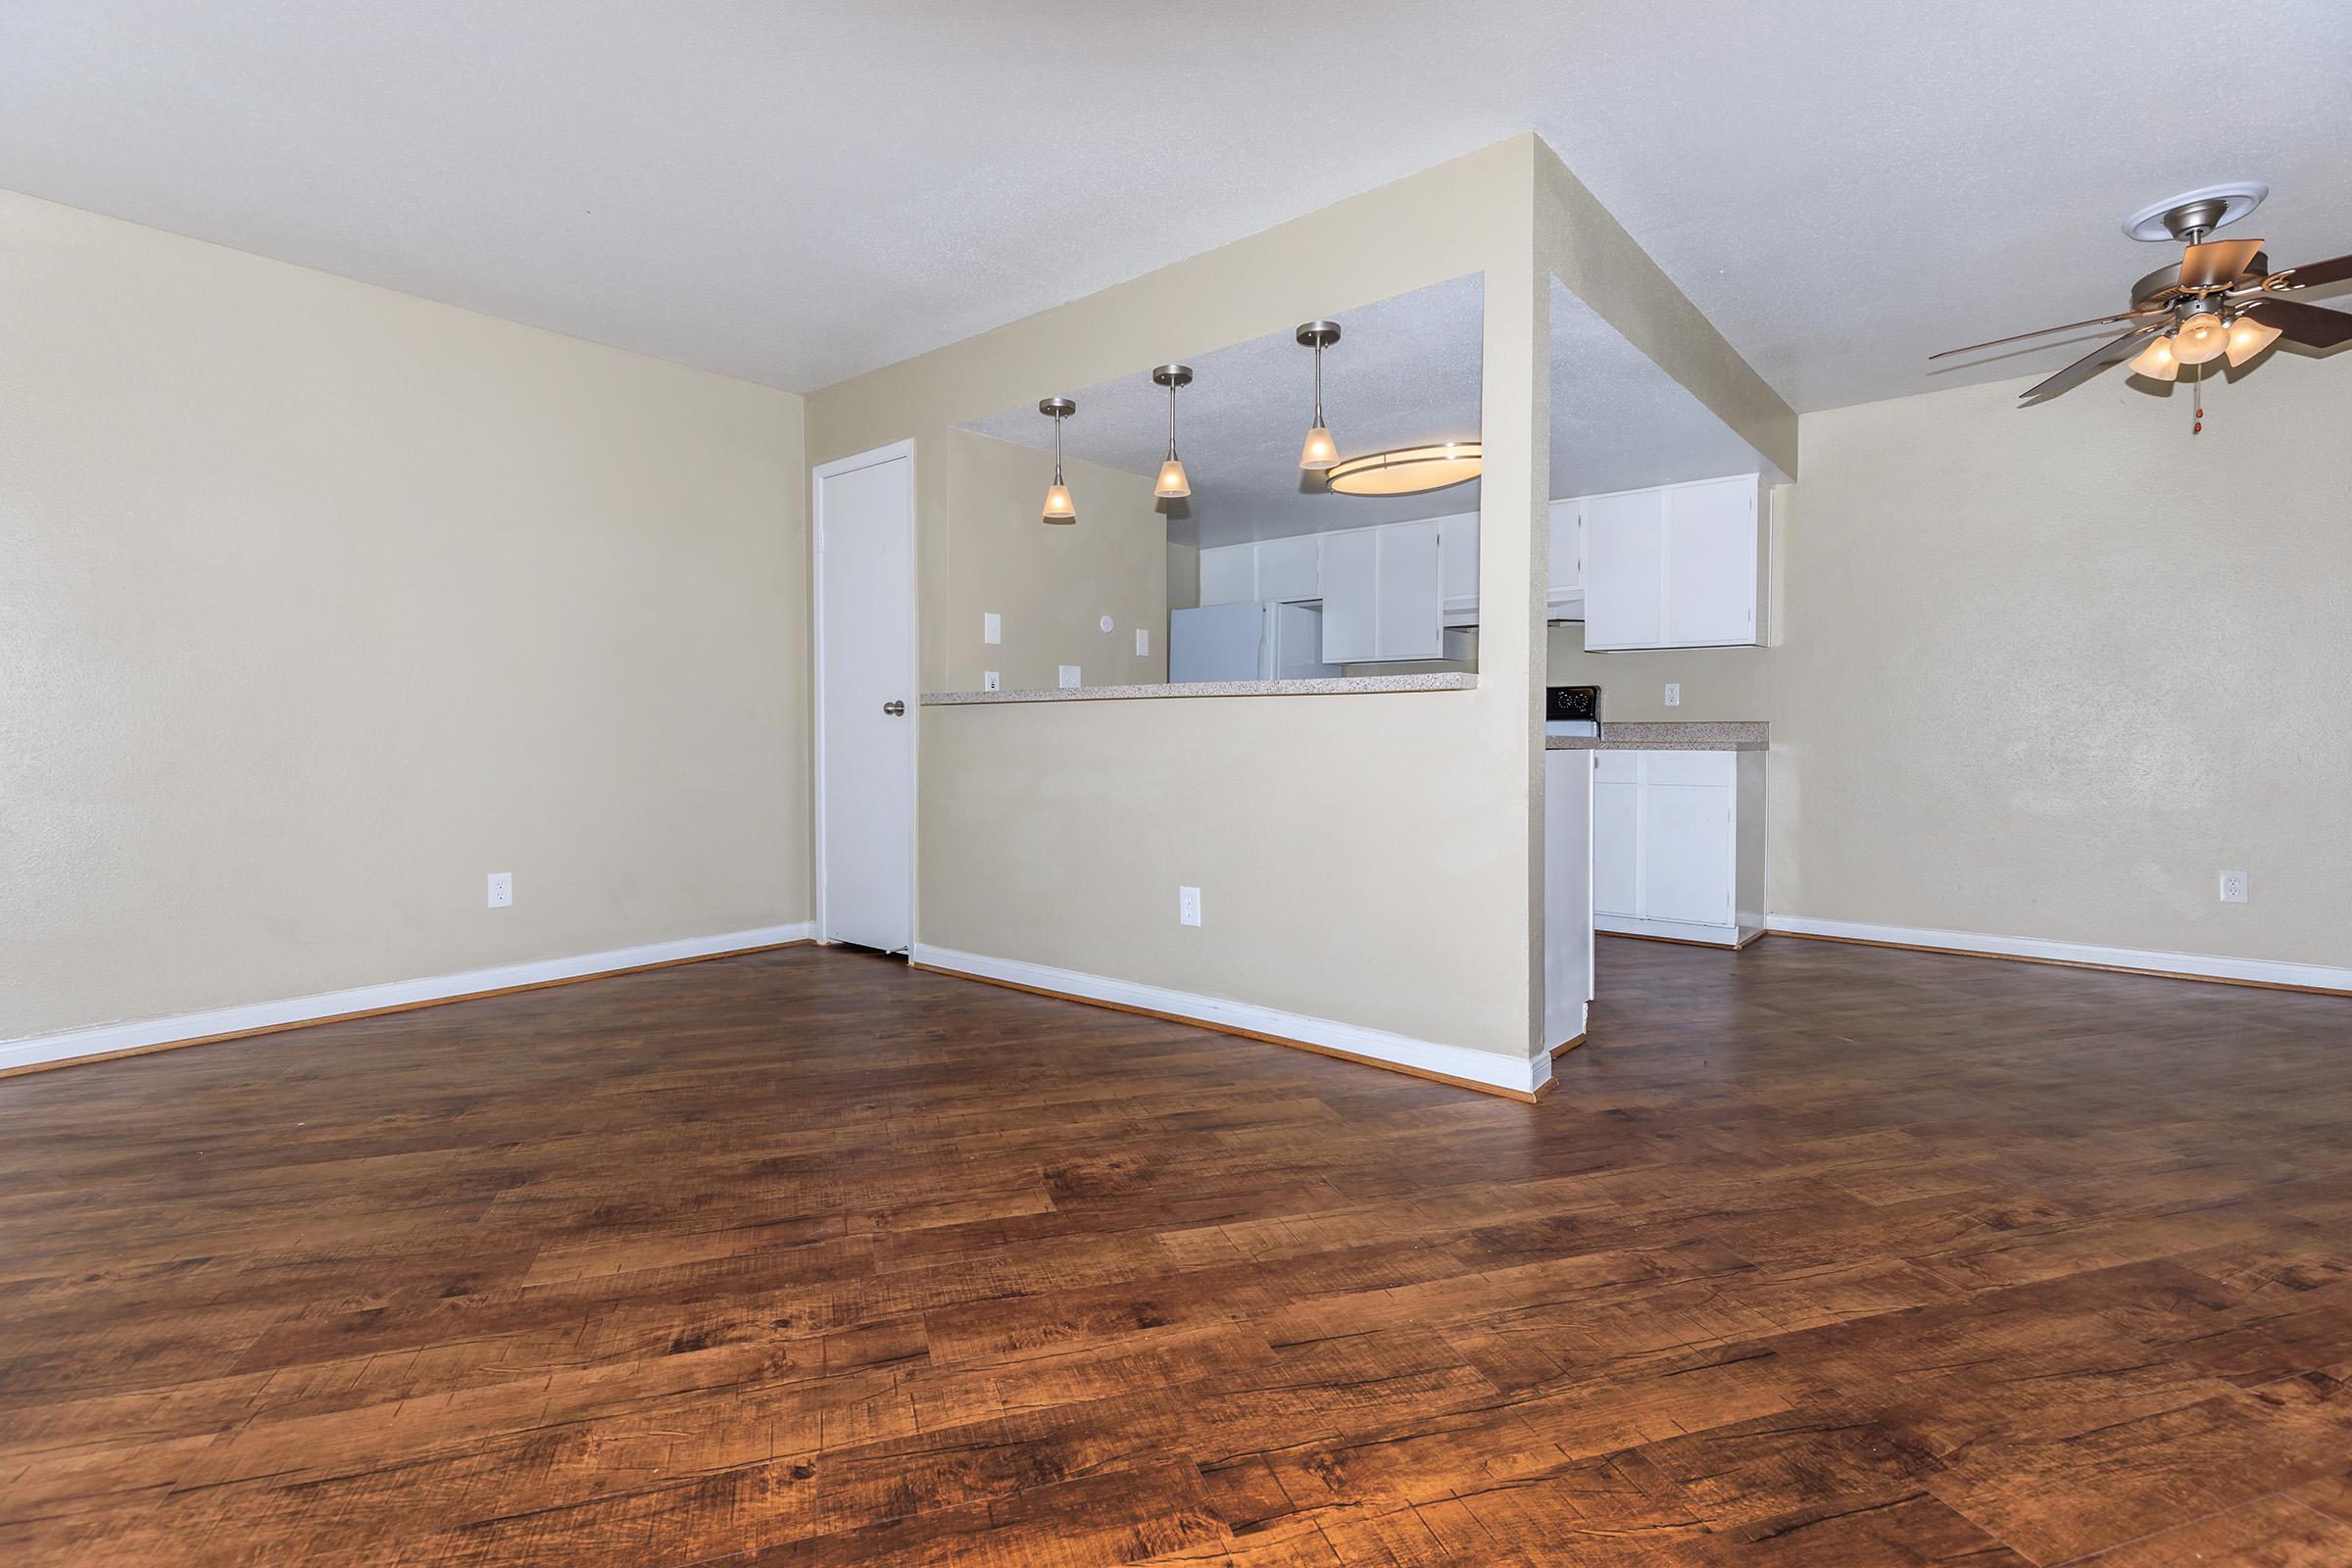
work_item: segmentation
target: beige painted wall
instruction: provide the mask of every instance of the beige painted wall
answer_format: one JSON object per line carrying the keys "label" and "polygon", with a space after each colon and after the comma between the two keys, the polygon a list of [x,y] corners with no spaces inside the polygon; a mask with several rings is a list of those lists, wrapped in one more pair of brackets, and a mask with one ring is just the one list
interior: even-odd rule
{"label": "beige painted wall", "polygon": [[[1041,520],[1042,503],[1054,469],[1051,454],[960,430],[948,435],[948,547],[954,570],[941,625],[947,690],[980,690],[983,670],[996,669],[1005,690],[1054,687],[1061,663],[1078,664],[1083,685],[1160,682],[1166,678],[1167,557],[1165,517],[1155,509],[1152,480],[1070,459],[1063,466],[1079,515],[1075,523],[1048,525]],[[1004,641],[994,647],[983,642],[983,614],[998,612]],[[1134,654],[1134,631],[1140,624],[1151,631],[1149,656]],[[1108,634],[1100,625],[1106,613],[1114,623]]]}
{"label": "beige painted wall", "polygon": [[[1482,669],[1470,692],[925,709],[922,730],[917,934],[921,943],[1220,997],[1523,1059],[1537,1048],[1541,916],[1543,483],[1547,429],[1549,271],[1671,344],[1659,351],[1748,416],[1760,386],[1653,268],[1617,266],[1622,246],[1591,232],[1610,222],[1534,138],[1523,136],[1061,308],[815,394],[808,407],[809,457],[817,463],[914,439],[925,685],[937,690],[961,657],[954,642],[965,602],[951,528],[953,487],[938,477],[952,426],[996,409],[1225,346],[1472,271],[1486,274],[1482,407],[1488,463],[1481,519]],[[1203,889],[1202,927],[1175,923],[1178,882]],[[1759,434],[1794,449],[1793,421]]]}
{"label": "beige painted wall", "polygon": [[[1503,671],[1469,692],[1290,699],[1211,699],[924,710],[921,752],[918,931],[921,943],[1188,990],[1527,1059],[1536,1034],[1528,953],[1536,654],[1532,622],[1487,634]],[[914,438],[925,685],[936,690],[962,656],[954,644],[965,595],[952,530],[953,487],[941,480],[952,426],[999,408],[1238,342],[1467,272],[1516,269],[1519,286],[1490,289],[1484,400],[1490,468],[1481,584],[1493,604],[1528,603],[1535,590],[1532,458],[1545,422],[1530,392],[1544,383],[1531,226],[1532,138],[1521,138],[1088,298],[813,395],[808,404],[809,458],[820,462]],[[1178,880],[1203,888],[1204,925],[1183,929],[1174,920]],[[1311,793],[1313,809],[1284,813],[1282,802]]]}
{"label": "beige painted wall", "polygon": [[[2278,353],[2236,381],[2209,389],[2206,430],[2190,435],[2185,387],[2160,399],[2113,372],[2032,411],[2014,406],[2022,379],[1804,416],[1802,475],[1777,518],[1776,648],[1585,655],[1575,628],[1550,632],[1552,679],[1602,684],[1609,717],[1771,720],[1769,906],[1774,914],[2289,962],[2352,964],[2352,470],[2334,434],[2352,425],[2352,378],[2343,363]],[[2251,872],[2251,903],[2221,906],[2215,884],[2224,866]],[[1682,708],[1662,708],[1664,681],[1683,683]]]}
{"label": "beige painted wall", "polygon": [[[14,195],[0,195],[0,1039],[806,919],[808,903],[805,470],[801,399]],[[513,871],[516,906],[485,909],[484,876]]]}

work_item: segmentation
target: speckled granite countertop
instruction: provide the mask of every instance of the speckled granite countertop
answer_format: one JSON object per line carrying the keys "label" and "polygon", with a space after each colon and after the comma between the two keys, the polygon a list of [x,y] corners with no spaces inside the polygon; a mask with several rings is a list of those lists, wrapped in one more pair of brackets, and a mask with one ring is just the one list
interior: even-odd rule
{"label": "speckled granite countertop", "polygon": [[923,693],[919,702],[925,706],[954,706],[1050,702],[1253,696],[1280,696],[1446,691],[1474,689],[1478,678],[1473,674],[1447,672],[1366,677],[1088,686],[1065,688]]}
{"label": "speckled granite countertop", "polygon": [[1709,751],[1762,751],[1768,749],[1768,723],[1760,721],[1601,721],[1598,736],[1546,736],[1545,747],[1550,750],[1651,751],[1700,750]]}

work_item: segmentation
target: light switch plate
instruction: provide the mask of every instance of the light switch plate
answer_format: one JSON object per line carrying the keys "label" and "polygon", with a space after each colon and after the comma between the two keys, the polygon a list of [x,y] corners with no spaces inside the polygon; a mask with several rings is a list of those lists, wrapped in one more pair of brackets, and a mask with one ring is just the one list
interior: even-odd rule
{"label": "light switch plate", "polygon": [[1080,666],[1072,664],[1058,665],[1058,685],[1063,688],[1075,688],[1080,686],[1081,682]]}
{"label": "light switch plate", "polygon": [[985,670],[983,674],[983,690],[987,692],[995,692],[1001,690],[1001,676],[999,671],[993,670]]}
{"label": "light switch plate", "polygon": [[2220,872],[2219,885],[2219,902],[2232,904],[2246,904],[2249,900],[2249,877],[2247,871],[2227,869]]}
{"label": "light switch plate", "polygon": [[512,872],[488,873],[487,880],[487,906],[492,908],[507,907],[514,904]]}
{"label": "light switch plate", "polygon": [[1179,921],[1181,925],[1199,927],[1201,923],[1200,891],[1198,887],[1179,886]]}
{"label": "light switch plate", "polygon": [[1681,703],[1681,691],[1679,683],[1665,683],[1663,701],[1665,707],[1679,707]]}
{"label": "light switch plate", "polygon": [[1002,624],[1000,612],[986,612],[983,615],[983,644],[994,645],[1002,644]]}
{"label": "light switch plate", "polygon": [[1138,627],[1135,631],[1134,638],[1135,652],[1137,656],[1148,656],[1150,652],[1150,633],[1148,628]]}

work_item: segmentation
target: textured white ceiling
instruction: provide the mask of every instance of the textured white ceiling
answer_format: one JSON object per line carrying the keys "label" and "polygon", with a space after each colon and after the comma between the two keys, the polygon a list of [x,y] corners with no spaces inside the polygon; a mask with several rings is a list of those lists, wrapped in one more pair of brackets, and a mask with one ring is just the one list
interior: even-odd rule
{"label": "textured white ceiling", "polygon": [[806,390],[1065,301],[1530,127],[1544,135],[1744,355],[1798,408],[1817,408],[2058,366],[2057,348],[1925,374],[1931,350],[2103,311],[2160,257],[2117,232],[2125,212],[2175,190],[2230,177],[2267,179],[2275,195],[2253,223],[2280,264],[2352,250],[2352,11],[2342,0],[2268,0],[2216,10],[2187,0],[1981,0],[1964,5],[1711,0],[1635,7],[1604,0],[1387,0],[1340,11],[1235,0],[1114,6],[1068,0],[13,0],[0,10],[0,186],[777,385]]}
{"label": "textured white ceiling", "polygon": [[[1165,508],[1173,542],[1210,546],[1474,511],[1480,502],[1477,482],[1418,496],[1372,498],[1329,494],[1297,466],[1312,400],[1312,357],[1287,332],[1194,356],[1195,384],[1179,393],[1178,436],[1194,494]],[[1550,495],[1565,497],[1771,468],[1767,461],[1555,279],[1551,291]],[[1344,456],[1479,434],[1483,281],[1466,276],[1349,312],[1342,320],[1343,340],[1325,354],[1325,411]],[[1166,445],[1167,395],[1141,367],[1126,377],[1074,391],[1079,411],[1063,423],[1064,454],[1145,478],[1155,476]],[[1054,425],[1031,401],[968,422],[964,430],[1050,451]],[[1082,481],[1076,497],[1083,524],[1088,507]]]}

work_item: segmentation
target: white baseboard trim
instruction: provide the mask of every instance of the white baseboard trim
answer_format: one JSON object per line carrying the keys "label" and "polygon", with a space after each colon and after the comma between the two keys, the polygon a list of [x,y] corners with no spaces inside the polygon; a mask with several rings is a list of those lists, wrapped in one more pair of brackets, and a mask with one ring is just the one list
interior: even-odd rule
{"label": "white baseboard trim", "polygon": [[525,962],[153,1019],[118,1023],[0,1042],[0,1071],[264,1030],[647,966],[809,940],[815,931],[811,921],[648,944],[598,953]]}
{"label": "white baseboard trim", "polygon": [[1606,934],[1640,936],[1701,945],[1735,949],[1763,929],[1750,925],[1720,925],[1597,913],[1593,918],[1594,930]]}
{"label": "white baseboard trim", "polygon": [[2051,961],[2250,984],[2352,994],[2352,968],[2145,950],[2132,950],[2050,940],[1819,919],[1775,914],[1768,917],[1767,929],[1773,932]]}
{"label": "white baseboard trim", "polygon": [[1213,1026],[1272,1036],[1360,1058],[1523,1096],[1541,1091],[1552,1076],[1548,1054],[1532,1060],[1517,1060],[1494,1054],[1417,1039],[1359,1025],[1046,965],[971,954],[917,943],[911,959],[921,966],[1180,1017]]}

